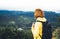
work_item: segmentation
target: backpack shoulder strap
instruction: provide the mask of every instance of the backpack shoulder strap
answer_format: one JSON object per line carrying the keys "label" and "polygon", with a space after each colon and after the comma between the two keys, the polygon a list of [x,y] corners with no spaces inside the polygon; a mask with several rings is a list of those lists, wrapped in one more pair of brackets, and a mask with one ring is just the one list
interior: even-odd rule
{"label": "backpack shoulder strap", "polygon": [[38,20],[37,20],[36,22],[43,22]]}
{"label": "backpack shoulder strap", "polygon": [[44,22],[37,20],[36,21],[36,22],[40,22],[45,23],[49,21]]}

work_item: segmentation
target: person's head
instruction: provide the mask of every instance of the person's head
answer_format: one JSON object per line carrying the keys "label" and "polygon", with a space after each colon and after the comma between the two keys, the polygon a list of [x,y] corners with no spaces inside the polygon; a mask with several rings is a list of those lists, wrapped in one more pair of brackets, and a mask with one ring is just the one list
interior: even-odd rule
{"label": "person's head", "polygon": [[44,16],[44,14],[42,10],[40,9],[36,9],[34,13],[34,15],[37,19],[39,17],[43,18]]}

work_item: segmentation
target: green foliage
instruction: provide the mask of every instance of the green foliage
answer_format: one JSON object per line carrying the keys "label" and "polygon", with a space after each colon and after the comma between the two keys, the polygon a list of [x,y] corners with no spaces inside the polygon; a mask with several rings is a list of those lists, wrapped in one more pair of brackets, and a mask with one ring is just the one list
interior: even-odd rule
{"label": "green foliage", "polygon": [[58,21],[59,23],[60,21],[60,17],[57,17]]}
{"label": "green foliage", "polygon": [[33,38],[32,34],[30,30],[25,30],[19,31],[21,30],[17,30],[14,28],[0,28],[0,39],[33,39]]}
{"label": "green foliage", "polygon": [[53,37],[57,38],[55,39],[60,39],[60,28],[58,28],[54,30],[53,33]]}

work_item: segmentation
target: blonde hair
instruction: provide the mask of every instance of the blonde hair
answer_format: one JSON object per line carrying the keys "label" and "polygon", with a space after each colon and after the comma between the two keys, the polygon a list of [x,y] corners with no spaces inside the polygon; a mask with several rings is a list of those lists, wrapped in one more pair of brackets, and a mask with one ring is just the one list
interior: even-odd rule
{"label": "blonde hair", "polygon": [[42,10],[40,9],[36,9],[34,13],[34,15],[37,19],[39,17],[43,18],[44,16],[44,14]]}

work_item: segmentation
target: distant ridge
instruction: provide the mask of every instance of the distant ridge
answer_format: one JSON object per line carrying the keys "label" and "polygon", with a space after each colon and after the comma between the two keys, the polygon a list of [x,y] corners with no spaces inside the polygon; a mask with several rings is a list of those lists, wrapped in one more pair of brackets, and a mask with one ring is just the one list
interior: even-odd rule
{"label": "distant ridge", "polygon": [[[9,25],[10,22],[15,22],[16,23],[16,25],[19,25],[20,26],[24,25],[24,26],[31,26],[31,23],[34,21],[34,12],[33,11],[26,11],[26,12],[25,11],[9,11],[9,10],[0,10],[0,25],[7,25],[8,24]],[[57,17],[60,17],[60,13],[57,13],[52,11],[44,11],[45,17],[47,18],[48,21],[52,23],[58,22]],[[21,25],[21,24],[23,24]],[[25,23],[25,24],[24,23]]]}

